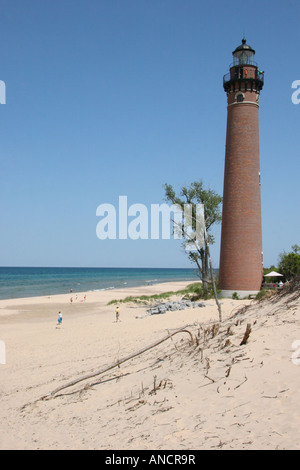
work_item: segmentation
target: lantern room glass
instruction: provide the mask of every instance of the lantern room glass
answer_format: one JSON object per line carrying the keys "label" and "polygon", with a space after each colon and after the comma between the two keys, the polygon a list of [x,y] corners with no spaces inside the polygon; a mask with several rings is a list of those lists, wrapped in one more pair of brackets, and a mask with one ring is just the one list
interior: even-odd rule
{"label": "lantern room glass", "polygon": [[242,50],[238,51],[235,51],[233,55],[233,64],[234,66],[239,65],[255,65],[254,58],[254,52],[250,50]]}

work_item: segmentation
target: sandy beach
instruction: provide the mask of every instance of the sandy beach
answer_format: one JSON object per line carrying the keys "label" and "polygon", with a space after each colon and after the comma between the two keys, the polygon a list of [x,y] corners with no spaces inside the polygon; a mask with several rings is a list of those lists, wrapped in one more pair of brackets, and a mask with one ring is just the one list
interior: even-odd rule
{"label": "sandy beach", "polygon": [[[246,449],[299,449],[299,404],[300,366],[296,350],[300,348],[300,317],[299,296],[284,296],[261,302],[221,299],[223,322],[218,328],[218,310],[213,299],[205,301],[205,306],[157,315],[146,315],[146,307],[138,304],[120,304],[120,322],[115,321],[115,305],[107,305],[110,300],[145,294],[150,295],[185,288],[187,282],[173,282],[135,288],[84,293],[72,294],[0,301],[0,340],[5,344],[6,364],[0,364],[1,429],[0,449],[91,449],[120,450],[124,449],[151,450]],[[182,332],[156,346],[100,375],[96,373],[184,327],[191,333]],[[53,394],[54,390],[84,376],[96,375]],[[246,345],[241,344],[248,323],[252,329]],[[63,315],[62,325],[57,328],[57,315],[60,310]]]}

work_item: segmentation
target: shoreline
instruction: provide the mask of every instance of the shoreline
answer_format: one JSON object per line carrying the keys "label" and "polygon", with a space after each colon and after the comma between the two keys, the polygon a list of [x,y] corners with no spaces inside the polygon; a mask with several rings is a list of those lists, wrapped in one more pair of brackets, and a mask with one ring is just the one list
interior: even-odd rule
{"label": "shoreline", "polygon": [[197,282],[202,282],[197,276],[195,279],[172,280],[158,281],[149,281],[149,283],[141,284],[134,284],[129,286],[126,281],[123,286],[116,286],[118,287],[113,286],[104,288],[94,289],[84,289],[80,290],[72,289],[72,292],[63,292],[51,293],[36,295],[35,294],[23,296],[15,297],[0,298],[0,303],[1,301],[22,300],[40,298],[50,297],[64,295],[81,295],[93,293],[99,293],[109,291],[116,291],[130,289],[134,289],[138,287],[143,288],[143,287],[154,286],[159,284],[180,283],[185,283],[189,284]]}
{"label": "shoreline", "polygon": [[195,282],[199,279],[193,268],[188,269],[186,268],[73,268],[23,267],[19,268],[9,267],[0,267],[0,300],[21,299],[31,297],[40,297],[57,295],[69,293],[71,287],[75,293],[89,292],[111,290],[135,287],[167,282],[185,281]]}
{"label": "shoreline", "polygon": [[[120,300],[128,296],[151,295],[159,294],[170,291],[180,291],[193,282],[187,281],[175,281],[171,282],[167,281],[149,285],[127,287],[125,286],[120,288],[90,291],[75,292],[69,293],[18,298],[4,299],[0,299],[0,322],[3,317],[21,315],[25,313],[30,309],[38,312],[38,308],[45,307],[55,307],[68,308],[68,312],[72,307],[75,314],[81,305],[86,311],[86,305],[93,309],[106,306],[108,302],[115,299]],[[114,306],[110,306],[110,309],[114,309]],[[86,295],[86,300],[83,299]],[[195,282],[201,282],[200,280]],[[73,301],[71,302],[71,297]]]}

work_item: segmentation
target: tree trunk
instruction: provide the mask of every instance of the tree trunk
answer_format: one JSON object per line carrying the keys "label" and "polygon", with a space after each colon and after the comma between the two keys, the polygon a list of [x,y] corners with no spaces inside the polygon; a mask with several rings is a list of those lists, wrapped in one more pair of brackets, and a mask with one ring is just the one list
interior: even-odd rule
{"label": "tree trunk", "polygon": [[212,264],[209,247],[209,241],[208,243],[206,228],[204,231],[204,235],[206,251],[208,258],[209,258],[210,274],[213,287],[214,295],[218,310],[219,314],[219,321],[221,324],[222,320],[222,313],[221,306],[218,300],[217,291],[214,277]]}
{"label": "tree trunk", "polygon": [[202,281],[202,285],[204,293],[207,293],[208,289],[209,274],[207,270],[206,259],[206,249],[205,251],[202,247],[200,251],[201,261],[201,269]]}

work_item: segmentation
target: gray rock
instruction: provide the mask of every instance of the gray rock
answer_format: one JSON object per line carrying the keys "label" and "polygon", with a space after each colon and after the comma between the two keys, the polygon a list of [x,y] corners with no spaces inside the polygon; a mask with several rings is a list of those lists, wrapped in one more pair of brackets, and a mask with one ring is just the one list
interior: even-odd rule
{"label": "gray rock", "polygon": [[188,308],[206,307],[205,306],[207,305],[203,302],[194,302],[190,300],[186,299],[182,299],[179,301],[172,301],[174,302],[168,301],[169,302],[159,304],[155,307],[153,307],[147,310],[148,315],[160,314],[164,314],[168,311],[173,311],[184,310]]}
{"label": "gray rock", "polygon": [[160,305],[158,308],[159,313],[166,313],[167,309],[164,305]]}

